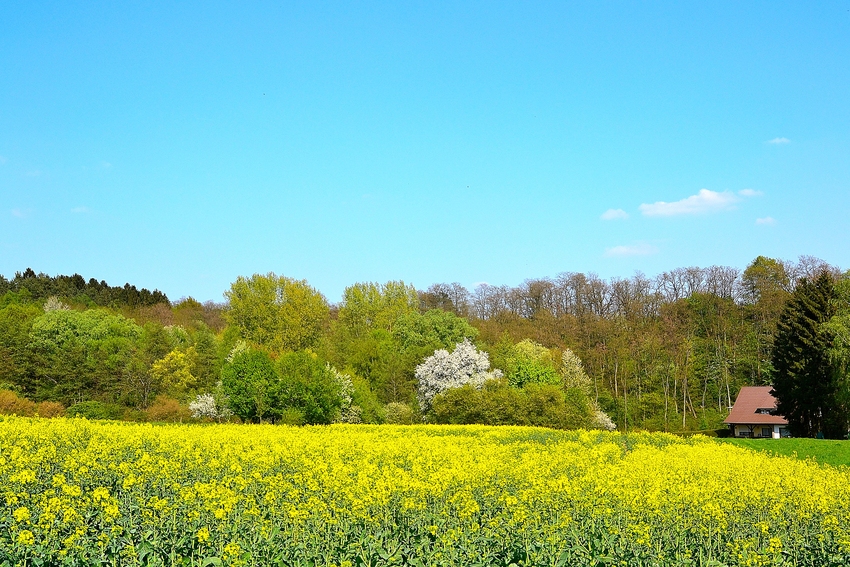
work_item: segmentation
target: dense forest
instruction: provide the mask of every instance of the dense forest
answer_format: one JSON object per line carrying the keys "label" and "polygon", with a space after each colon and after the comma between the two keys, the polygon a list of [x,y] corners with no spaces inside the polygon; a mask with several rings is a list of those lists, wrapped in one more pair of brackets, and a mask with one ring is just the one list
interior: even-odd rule
{"label": "dense forest", "polygon": [[826,325],[831,325],[829,351],[835,360],[846,360],[847,283],[850,275],[811,256],[791,262],[759,256],[742,271],[732,267],[681,268],[650,278],[638,272],[632,278],[604,280],[593,274],[565,273],[553,278],[527,280],[517,287],[482,285],[471,291],[458,284],[435,284],[422,291],[405,282],[359,283],[347,287],[339,304],[333,304],[306,282],[272,274],[241,277],[225,292],[225,303],[200,303],[190,297],[171,302],[163,293],[131,286],[115,287],[77,275],[53,277],[27,269],[10,280],[0,276],[0,411],[44,414],[68,411],[92,417],[163,420],[203,418],[300,423],[411,421],[516,423],[571,427],[588,426],[675,431],[719,429],[741,386],[771,384],[774,379],[774,348],[783,317],[801,285],[826,277],[835,291]]}

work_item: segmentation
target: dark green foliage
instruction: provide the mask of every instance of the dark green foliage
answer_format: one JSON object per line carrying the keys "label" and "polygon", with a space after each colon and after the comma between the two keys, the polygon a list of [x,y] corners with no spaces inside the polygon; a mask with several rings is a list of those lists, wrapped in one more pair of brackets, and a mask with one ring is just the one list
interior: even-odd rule
{"label": "dark green foliage", "polygon": [[53,296],[84,305],[90,303],[99,306],[119,307],[123,306],[134,307],[149,306],[162,303],[169,304],[167,296],[156,289],[152,292],[145,288],[139,289],[128,283],[122,287],[110,286],[104,281],[99,282],[92,278],[87,281],[77,273],[71,276],[59,275],[52,277],[42,273],[36,274],[30,267],[23,272],[17,272],[11,281],[3,279],[0,283],[0,294],[5,291],[18,292],[26,291],[33,300],[43,300]]}
{"label": "dark green foliage", "polygon": [[25,383],[32,366],[32,362],[28,348],[33,321],[43,313],[36,305],[10,303],[0,309],[0,383],[12,384],[21,388]]}
{"label": "dark green foliage", "polygon": [[245,350],[234,355],[232,360],[224,365],[221,374],[223,391],[228,397],[231,410],[244,421],[273,421],[280,416],[280,381],[273,362],[266,352],[255,350]]}
{"label": "dark green foliage", "polygon": [[222,369],[222,387],[229,400],[231,410],[244,421],[260,421],[315,424],[330,424],[336,418],[342,405],[341,388],[333,373],[326,363],[313,353],[303,351],[286,353],[275,363],[265,351],[247,349],[234,355],[231,362],[226,363]]}
{"label": "dark green foliage", "polygon": [[341,389],[328,365],[314,354],[302,351],[283,354],[276,365],[280,378],[279,411],[289,408],[294,408],[301,412],[305,423],[310,424],[329,424],[334,421],[342,405]]}
{"label": "dark green foliage", "polygon": [[124,408],[117,404],[105,403],[97,401],[88,401],[75,404],[66,410],[67,417],[83,417],[89,419],[100,419],[105,420],[110,419],[114,420],[121,419],[124,413]]}
{"label": "dark green foliage", "polygon": [[824,326],[835,313],[835,289],[831,276],[824,272],[813,281],[803,280],[798,284],[781,315],[773,353],[774,379],[774,394],[778,400],[777,411],[789,420],[789,429],[794,436],[813,437],[820,433],[829,438],[841,438],[846,435],[848,424],[847,407],[842,385],[843,379],[838,374],[828,355],[832,342],[832,334]]}

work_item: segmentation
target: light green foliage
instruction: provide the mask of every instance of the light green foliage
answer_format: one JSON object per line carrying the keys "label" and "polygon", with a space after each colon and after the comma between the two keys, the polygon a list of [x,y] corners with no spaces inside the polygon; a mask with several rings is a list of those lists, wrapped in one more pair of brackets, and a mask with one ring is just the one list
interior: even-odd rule
{"label": "light green foliage", "polygon": [[568,389],[576,388],[581,390],[590,395],[592,391],[592,382],[584,370],[581,359],[570,349],[565,349],[562,354],[561,359],[561,366],[560,370],[564,387]]}
{"label": "light green foliage", "polygon": [[360,418],[363,423],[383,423],[385,418],[384,413],[384,408],[370,384],[366,379],[353,375],[352,382],[354,388],[352,394],[352,405],[357,406],[361,411]]}
{"label": "light green foliage", "polygon": [[304,280],[296,280],[270,273],[265,275],[256,274],[248,279],[240,276],[225,294],[230,304],[226,317],[229,323],[237,328],[242,338],[255,345],[277,353],[306,349],[316,346],[329,315],[329,307],[324,297]]}
{"label": "light green foliage", "polygon": [[418,295],[414,286],[406,284],[402,281],[391,281],[384,284],[370,283],[358,283],[345,289],[339,315],[339,322],[351,335],[358,335],[372,329],[379,329],[392,330],[393,325],[402,315],[418,312]]}
{"label": "light green foliage", "polygon": [[392,337],[401,350],[415,352],[423,357],[440,348],[448,349],[466,339],[475,340],[479,333],[469,322],[453,313],[437,309],[433,309],[421,314],[414,312],[407,312],[398,317],[392,328]]}
{"label": "light green foliage", "polygon": [[129,405],[145,408],[152,402],[158,392],[160,383],[151,372],[151,368],[154,363],[167,355],[173,348],[171,336],[163,326],[154,322],[147,322],[142,328],[141,336],[135,341],[133,355],[121,383],[121,392],[124,402]]}
{"label": "light green foliage", "polygon": [[414,423],[415,419],[415,415],[413,410],[410,405],[400,402],[389,402],[384,409],[385,419],[387,424],[404,425],[410,425]]}
{"label": "light green foliage", "polygon": [[514,387],[521,388],[528,384],[551,384],[556,385],[561,383],[551,352],[541,345],[529,339],[524,339],[510,348],[504,360],[505,372],[509,385]]}
{"label": "light green foliage", "polygon": [[159,385],[159,389],[170,396],[181,399],[194,392],[199,386],[197,378],[194,373],[197,358],[197,354],[194,347],[174,349],[161,359],[153,363],[151,370],[152,375]]}
{"label": "light green foliage", "polygon": [[350,367],[356,374],[365,378],[383,402],[412,402],[415,397],[414,368],[426,357],[438,349],[451,347],[465,338],[474,338],[478,332],[467,321],[451,313],[435,309],[420,315],[418,308],[418,296],[414,287],[403,282],[389,282],[385,284],[359,283],[346,289],[334,329],[329,341],[329,357],[338,367]]}
{"label": "light green foliage", "polygon": [[50,351],[60,349],[66,345],[72,343],[92,344],[117,338],[136,339],[141,335],[141,329],[134,322],[119,315],[113,315],[104,310],[93,309],[85,311],[55,310],[45,313],[33,322],[32,333],[33,346],[44,351]]}
{"label": "light green foliage", "polygon": [[33,393],[37,399],[57,399],[67,403],[82,398],[92,391],[118,393],[123,378],[127,375],[135,343],[142,335],[142,329],[131,320],[99,309],[92,309],[87,311],[57,310],[47,312],[35,319],[32,326],[30,346],[38,362],[37,373],[39,380]]}
{"label": "light green foliage", "polygon": [[436,396],[432,403],[432,415],[437,423],[452,424],[531,425],[561,429],[592,428],[595,422],[594,409],[586,395],[578,389],[562,390],[558,385],[531,383],[520,389],[511,387],[502,380],[490,380],[480,390],[468,385],[446,391]]}
{"label": "light green foliage", "polygon": [[850,380],[850,272],[847,272],[835,285],[835,315],[823,326],[832,337],[832,343],[828,351],[829,356],[836,366],[837,371],[844,375],[845,380]]}
{"label": "light green foliage", "polygon": [[786,267],[784,263],[775,259],[762,256],[758,256],[745,270],[742,275],[742,285],[744,289],[746,299],[753,303],[764,301],[773,302],[777,297],[781,303],[786,298],[791,288],[791,281]]}

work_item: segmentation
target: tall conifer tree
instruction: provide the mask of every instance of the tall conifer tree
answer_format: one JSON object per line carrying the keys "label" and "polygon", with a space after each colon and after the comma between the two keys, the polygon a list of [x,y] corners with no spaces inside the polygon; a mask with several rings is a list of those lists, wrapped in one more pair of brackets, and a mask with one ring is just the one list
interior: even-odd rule
{"label": "tall conifer tree", "polygon": [[777,411],[789,421],[789,428],[793,436],[813,437],[820,433],[829,438],[842,438],[847,431],[847,415],[840,398],[840,377],[828,354],[833,335],[823,326],[835,313],[835,290],[832,277],[823,271],[813,282],[802,278],[786,305],[779,319],[773,355],[773,364],[775,371],[773,392],[777,399]]}

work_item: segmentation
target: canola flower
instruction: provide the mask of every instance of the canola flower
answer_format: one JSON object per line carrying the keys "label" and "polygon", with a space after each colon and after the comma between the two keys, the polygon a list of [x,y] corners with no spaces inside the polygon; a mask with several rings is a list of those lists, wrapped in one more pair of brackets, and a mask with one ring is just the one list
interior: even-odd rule
{"label": "canola flower", "polygon": [[274,565],[346,567],[388,565],[522,565],[533,566],[616,565],[653,566],[850,565],[850,473],[846,470],[752,452],[702,438],[681,439],[669,435],[547,430],[516,427],[452,426],[352,426],[304,427],[225,425],[150,425],[65,419],[1,418],[0,429],[0,565]]}

